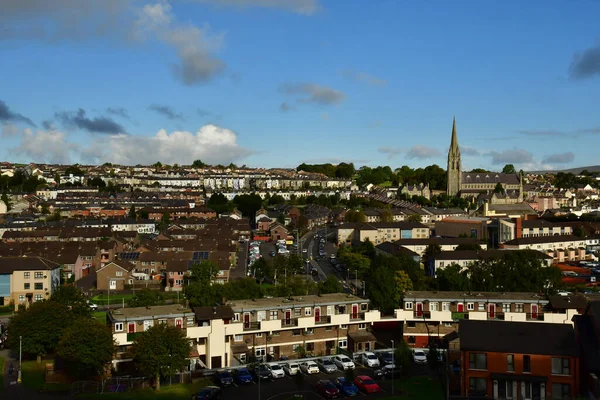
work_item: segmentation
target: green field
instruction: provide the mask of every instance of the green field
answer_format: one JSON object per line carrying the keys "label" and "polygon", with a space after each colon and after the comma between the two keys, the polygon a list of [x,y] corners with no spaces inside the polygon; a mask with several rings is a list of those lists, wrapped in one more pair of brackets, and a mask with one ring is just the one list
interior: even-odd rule
{"label": "green field", "polygon": [[92,311],[92,316],[98,320],[99,322],[106,323],[106,312],[104,311],[94,311],[93,313]]}
{"label": "green field", "polygon": [[46,368],[46,363],[54,362],[51,360],[44,360],[38,364],[37,361],[24,361],[22,364],[22,383],[24,386],[37,391],[66,391],[70,390],[70,384],[62,384],[54,383],[46,384],[45,380]]}
{"label": "green field", "polygon": [[123,400],[145,400],[189,400],[192,394],[196,393],[202,388],[210,384],[210,380],[202,379],[192,384],[179,384],[166,386],[162,386],[158,392],[150,388],[121,393],[109,393],[83,394],[76,397],[78,399],[93,400],[116,399]]}

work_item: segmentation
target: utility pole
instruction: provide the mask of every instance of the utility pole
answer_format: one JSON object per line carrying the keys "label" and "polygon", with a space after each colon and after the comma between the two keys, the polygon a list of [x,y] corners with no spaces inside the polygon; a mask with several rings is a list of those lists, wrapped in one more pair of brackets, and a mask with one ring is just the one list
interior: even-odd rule
{"label": "utility pole", "polygon": [[394,369],[396,368],[395,363],[395,357],[394,344],[394,340],[391,340],[392,350],[392,396],[394,396]]}
{"label": "utility pole", "polygon": [[362,281],[363,285],[363,299],[365,296],[366,286],[366,282],[364,281]]}
{"label": "utility pole", "polygon": [[22,382],[22,340],[22,336],[19,336],[19,366],[17,382],[20,383]]}

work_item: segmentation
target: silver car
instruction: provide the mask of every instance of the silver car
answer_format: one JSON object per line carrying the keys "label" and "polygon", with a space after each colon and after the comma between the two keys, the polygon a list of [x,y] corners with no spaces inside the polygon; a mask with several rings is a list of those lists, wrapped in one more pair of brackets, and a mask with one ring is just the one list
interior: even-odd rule
{"label": "silver car", "polygon": [[333,362],[331,358],[327,357],[316,360],[317,364],[322,372],[329,373],[333,373],[337,371],[338,369],[335,363]]}

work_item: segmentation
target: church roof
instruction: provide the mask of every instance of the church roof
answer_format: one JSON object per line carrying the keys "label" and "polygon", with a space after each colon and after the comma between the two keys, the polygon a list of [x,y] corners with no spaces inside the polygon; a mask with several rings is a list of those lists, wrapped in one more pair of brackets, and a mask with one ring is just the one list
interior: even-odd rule
{"label": "church roof", "polygon": [[478,183],[487,184],[497,184],[498,182],[502,184],[514,185],[518,185],[520,182],[518,174],[507,174],[490,172],[482,173],[462,172],[462,184],[474,184]]}

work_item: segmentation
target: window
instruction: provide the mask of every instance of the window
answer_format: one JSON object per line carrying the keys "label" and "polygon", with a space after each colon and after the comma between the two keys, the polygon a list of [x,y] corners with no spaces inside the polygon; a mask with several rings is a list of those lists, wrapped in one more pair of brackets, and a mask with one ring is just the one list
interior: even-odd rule
{"label": "window", "polygon": [[36,294],[34,297],[34,301],[42,301],[43,299],[43,295],[39,294]]}
{"label": "window", "polygon": [[416,342],[416,337],[414,336],[408,336],[408,338],[407,342],[410,344],[415,344]]}
{"label": "window", "polygon": [[439,311],[439,303],[437,302],[433,302],[429,304],[429,310],[432,311]]}
{"label": "window", "polygon": [[312,312],[310,307],[306,307],[305,309],[304,307],[304,312],[305,316],[310,316]]}
{"label": "window", "polygon": [[183,280],[179,279],[178,278],[175,282],[177,286],[182,286],[183,284]]}
{"label": "window", "polygon": [[121,271],[116,271],[116,276],[119,277],[123,276],[123,272]]}
{"label": "window", "polygon": [[262,332],[259,332],[258,334],[257,332],[255,336],[258,338],[261,338],[262,336]]}
{"label": "window", "polygon": [[241,335],[234,335],[234,341],[238,342],[243,341],[243,335],[239,334]]}
{"label": "window", "polygon": [[239,322],[240,318],[240,314],[238,313],[234,313],[233,321]]}
{"label": "window", "polygon": [[512,372],[514,372],[514,355],[512,354],[507,354],[507,371]]}
{"label": "window", "polygon": [[407,323],[407,327],[410,328],[415,328],[416,326],[416,322],[412,321],[408,321]]}
{"label": "window", "polygon": [[524,355],[523,358],[523,372],[531,373],[531,363],[530,356],[528,355]]}
{"label": "window", "polygon": [[43,277],[43,273],[41,272],[35,272],[34,274],[34,278],[37,279],[42,279]]}
{"label": "window", "polygon": [[366,329],[366,324],[364,323],[360,323],[359,325],[358,323],[358,328],[359,330],[363,330]]}
{"label": "window", "polygon": [[502,308],[503,312],[510,312],[511,310],[511,304],[509,303],[503,303]]}
{"label": "window", "polygon": [[24,290],[29,290],[30,288],[30,283],[24,283]]}
{"label": "window", "polygon": [[485,311],[485,303],[478,303],[478,311]]}
{"label": "window", "polygon": [[25,300],[25,295],[19,295],[19,302],[24,302]]}
{"label": "window", "polygon": [[521,303],[517,304],[515,304],[515,312],[523,312],[524,310],[523,304]]}
{"label": "window", "polygon": [[272,310],[274,311],[270,311],[270,320],[277,320],[278,318],[278,311],[276,310]]}
{"label": "window", "polygon": [[469,385],[469,394],[482,394],[487,393],[487,379],[483,378],[470,378]]}
{"label": "window", "polygon": [[333,329],[333,327],[331,326],[326,326],[325,329],[326,332],[331,332]]}
{"label": "window", "polygon": [[143,322],[143,330],[146,331],[155,324],[153,320],[146,320],[144,321]]}
{"label": "window", "polygon": [[294,316],[296,317],[300,317],[301,315],[301,309],[297,308],[295,309],[294,310]]}
{"label": "window", "polygon": [[340,324],[340,329],[348,329],[348,325],[344,324],[342,324],[341,326]]}
{"label": "window", "polygon": [[367,311],[368,309],[368,304],[366,303],[361,303],[360,306],[361,311]]}
{"label": "window", "polygon": [[168,323],[167,319],[158,319],[158,324],[166,324]]}
{"label": "window", "polygon": [[487,368],[487,355],[484,353],[470,353],[469,356],[469,369],[486,370]]}
{"label": "window", "polygon": [[452,322],[444,322],[444,326],[447,327],[453,327],[453,326]]}
{"label": "window", "polygon": [[443,302],[442,305],[442,311],[450,311],[450,303],[448,302]]}
{"label": "window", "polygon": [[568,358],[557,358],[553,357],[551,360],[552,366],[552,374],[565,375],[570,375],[570,359]]}
{"label": "window", "polygon": [[299,330],[295,329],[297,330],[292,330],[292,336],[300,336],[301,334],[301,330]]}
{"label": "window", "polygon": [[405,302],[405,309],[408,310],[412,310],[413,308],[413,303],[411,302]]}
{"label": "window", "polygon": [[25,279],[29,279],[30,277],[30,272],[24,272],[24,277]]}
{"label": "window", "polygon": [[340,340],[338,343],[338,347],[343,348],[347,348],[347,340],[343,339],[345,340]]}
{"label": "window", "polygon": [[553,383],[552,386],[552,397],[550,397],[554,400],[567,400],[571,398],[570,387],[570,385],[568,384]]}
{"label": "window", "polygon": [[474,303],[467,303],[467,310],[469,311],[473,311],[474,309]]}
{"label": "window", "polygon": [[306,328],[305,333],[308,335],[313,335],[314,333],[314,329],[312,328]]}
{"label": "window", "polygon": [[123,323],[115,323],[115,332],[119,332],[123,331]]}
{"label": "window", "polygon": [[329,316],[334,315],[333,308],[333,306],[327,306],[326,312],[327,314],[325,315]]}
{"label": "window", "polygon": [[34,285],[34,289],[37,290],[43,290],[43,283],[35,283]]}

